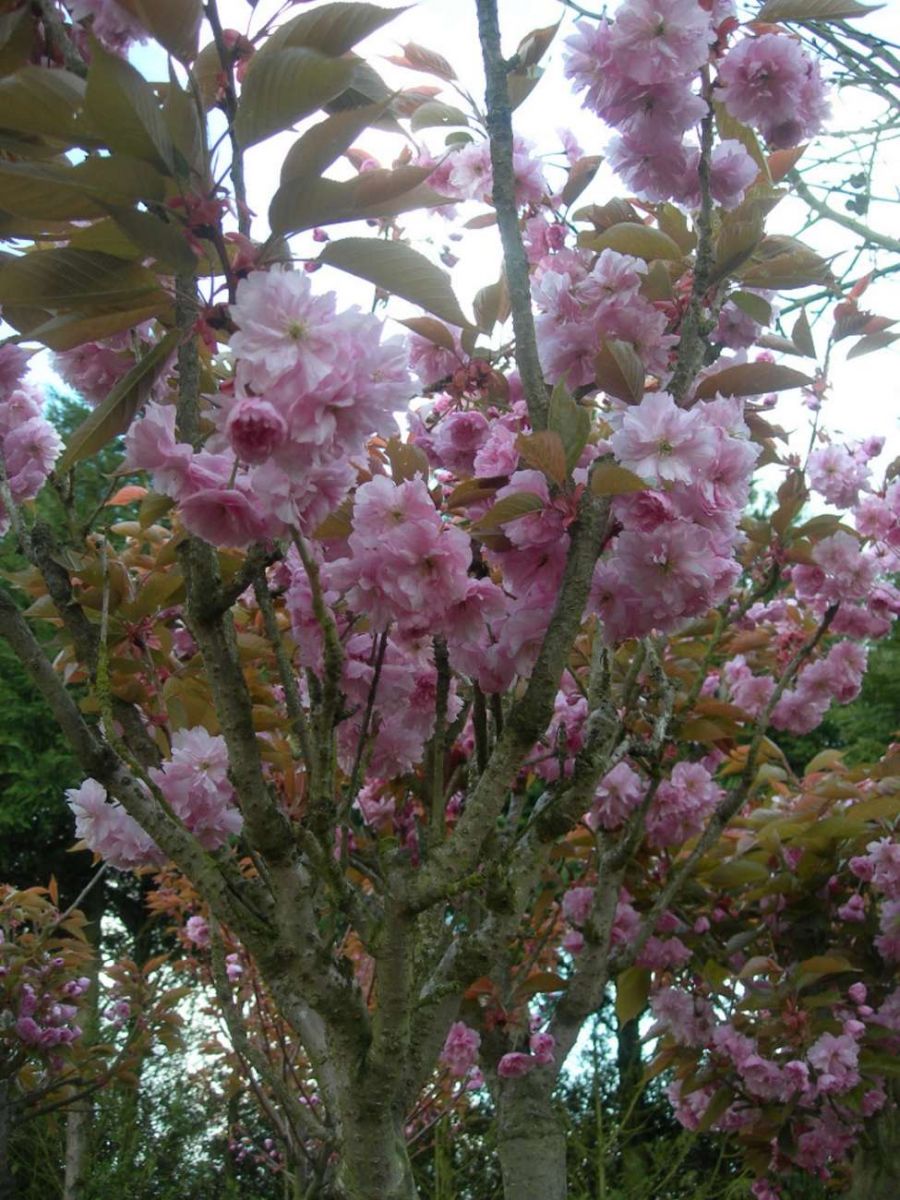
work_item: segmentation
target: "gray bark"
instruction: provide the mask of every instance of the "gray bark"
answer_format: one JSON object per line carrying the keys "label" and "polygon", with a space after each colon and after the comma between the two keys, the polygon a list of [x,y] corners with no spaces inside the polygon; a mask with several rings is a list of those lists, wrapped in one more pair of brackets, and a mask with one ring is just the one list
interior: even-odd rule
{"label": "gray bark", "polygon": [[343,1121],[342,1158],[339,1176],[339,1193],[343,1200],[419,1200],[419,1194],[414,1182],[404,1135],[402,1118],[387,1111],[387,1101],[368,1102],[362,1098],[354,1107],[350,1120]]}
{"label": "gray bark", "polygon": [[16,1193],[16,1185],[12,1174],[9,1153],[9,1145],[12,1126],[12,1083],[7,1079],[0,1079],[0,1200],[14,1200]]}
{"label": "gray bark", "polygon": [[[857,1150],[853,1162],[852,1181],[847,1200],[896,1200],[900,1193],[900,1108],[892,1106],[867,1123],[864,1139]],[[897,1098],[895,1087],[893,1100],[896,1105]]]}
{"label": "gray bark", "polygon": [[92,1105],[87,1098],[72,1106],[66,1117],[66,1144],[63,1200],[81,1200],[86,1182],[89,1164],[89,1148],[92,1117]]}
{"label": "gray bark", "polygon": [[565,1131],[551,1099],[554,1073],[547,1070],[548,1079],[543,1077],[539,1067],[535,1072],[520,1079],[507,1080],[500,1085],[497,1097],[497,1137],[505,1200],[567,1200],[566,1148]]}

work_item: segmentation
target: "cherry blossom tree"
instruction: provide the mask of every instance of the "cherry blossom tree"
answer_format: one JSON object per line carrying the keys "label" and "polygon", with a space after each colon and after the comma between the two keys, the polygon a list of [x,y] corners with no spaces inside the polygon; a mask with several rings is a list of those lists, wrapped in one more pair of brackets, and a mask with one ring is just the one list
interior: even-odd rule
{"label": "cherry blossom tree", "polygon": [[[900,543],[900,492],[878,436],[842,446],[817,435],[803,458],[769,416],[778,392],[798,387],[819,407],[829,379],[782,364],[764,344],[779,293],[826,288],[838,304],[821,363],[844,337],[871,333],[851,323],[864,283],[843,294],[826,261],[800,241],[765,231],[803,141],[815,137],[829,109],[821,65],[784,23],[859,15],[853,0],[772,0],[743,23],[728,1],[626,0],[609,19],[583,18],[567,36],[567,75],[593,115],[626,195],[576,208],[599,163],[564,134],[556,172],[513,127],[513,109],[535,86],[556,27],[535,30],[505,59],[495,0],[476,0],[487,101],[470,98],[445,57],[410,42],[394,62],[440,82],[392,92],[355,47],[397,14],[366,3],[287,4],[244,34],[223,27],[215,0],[13,4],[2,25],[0,221],[11,250],[0,266],[0,303],[12,333],[0,349],[0,496],[4,521],[27,564],[0,594],[0,630],[46,699],[85,771],[68,795],[78,838],[116,870],[178,869],[198,899],[183,934],[202,950],[236,1049],[323,1195],[401,1200],[416,1196],[406,1141],[429,1111],[481,1088],[493,1106],[506,1196],[566,1196],[565,1140],[551,1099],[562,1066],[613,984],[622,1022],[650,1005],[674,1107],[686,1126],[736,1133],[761,1200],[790,1167],[840,1178],[867,1119],[887,1106],[897,1022],[897,804],[892,757],[868,777],[817,762],[798,780],[773,739],[808,732],[860,689],[868,641],[889,632],[900,598],[890,581]],[[405,240],[398,216],[475,202],[502,240],[503,274],[480,289],[469,317],[444,271]],[[95,409],[64,446],[42,414],[41,391],[25,377],[29,350],[42,346]],[[264,228],[247,206],[245,152],[323,110],[286,153]],[[86,525],[70,518],[80,465],[121,434],[125,456],[104,503]],[[319,267],[343,271],[414,307],[401,334],[318,282]],[[126,56],[133,42],[151,38],[168,54],[168,79],[150,84]],[[388,169],[354,143],[372,126],[404,136]],[[756,470],[779,476],[774,511],[747,515]],[[252,1034],[265,1006],[276,1014],[286,1053],[274,1060]],[[70,514],[64,540],[33,512],[42,487]],[[801,317],[789,348],[815,360],[815,333]],[[381,236],[333,236],[331,225],[368,220]],[[55,629],[54,660],[32,631],[36,619]],[[816,944],[807,944],[810,904],[822,913]],[[804,512],[811,491],[836,512]],[[355,174],[329,173],[343,155]]]}

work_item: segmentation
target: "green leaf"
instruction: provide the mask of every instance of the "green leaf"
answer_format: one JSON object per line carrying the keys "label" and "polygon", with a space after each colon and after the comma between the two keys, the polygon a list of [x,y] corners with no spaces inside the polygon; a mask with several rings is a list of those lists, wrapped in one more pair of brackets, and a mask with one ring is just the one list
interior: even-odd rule
{"label": "green leaf", "polygon": [[638,402],[643,398],[645,374],[644,366],[634,349],[629,343],[614,338],[600,342],[600,348],[594,362],[595,382],[599,388],[612,395],[630,402]]}
{"label": "green leaf", "polygon": [[696,389],[695,396],[699,399],[712,399],[718,392],[725,396],[749,396],[801,387],[811,386],[814,382],[813,378],[792,368],[773,363],[755,362],[728,367],[715,374],[704,377]]}
{"label": "green leaf", "polygon": [[757,323],[763,326],[768,326],[772,319],[772,311],[770,303],[757,294],[741,291],[737,291],[730,294],[728,299]]}
{"label": "green leaf", "polygon": [[626,1024],[641,1014],[646,1007],[650,988],[651,972],[646,968],[631,966],[619,974],[616,980],[616,999],[615,1006],[617,1019],[620,1027]]}
{"label": "green leaf", "polygon": [[385,9],[369,3],[347,3],[338,2],[324,4],[281,25],[274,31],[259,57],[286,47],[305,47],[333,57],[341,56],[363,39],[404,12],[406,8]]}
{"label": "green leaf", "polygon": [[137,411],[147,397],[155,379],[177,347],[181,336],[180,331],[174,330],[167,334],[135,364],[131,370],[114,388],[107,397],[72,434],[55,469],[58,474],[64,473],[78,462],[94,454],[115,437],[126,431]]}
{"label": "green leaf", "polygon": [[497,502],[481,519],[472,526],[472,532],[476,534],[496,532],[502,530],[502,526],[510,521],[520,518],[532,512],[541,511],[545,505],[544,500],[537,493],[519,492],[510,495]]}
{"label": "green leaf", "polygon": [[715,261],[714,278],[719,281],[732,274],[752,257],[764,236],[764,219],[758,214],[753,214],[746,219],[729,219],[723,222],[715,243]]}
{"label": "green leaf", "polygon": [[305,186],[322,174],[339,156],[345,152],[365,129],[387,111],[390,101],[386,100],[378,104],[368,105],[335,114],[313,126],[301,135],[288,152],[282,164],[280,182],[282,186],[292,184],[295,188]]}
{"label": "green leaf", "polygon": [[[0,15],[0,76],[5,76],[28,64],[34,49],[33,16],[29,7],[23,5],[10,12]],[[48,73],[45,68],[39,68],[44,73]]]}
{"label": "green leaf", "polygon": [[59,352],[71,349],[86,342],[100,340],[124,330],[131,329],[160,313],[161,305],[159,300],[152,305],[134,309],[127,309],[107,314],[86,316],[78,313],[54,317],[42,312],[39,320],[21,321],[14,310],[7,307],[4,312],[5,318],[31,340],[39,341],[52,350]]}
{"label": "green leaf", "polygon": [[804,308],[802,310],[791,331],[791,340],[801,354],[807,357],[816,358],[816,350],[809,321]]}
{"label": "green leaf", "polygon": [[594,495],[601,496],[613,496],[648,490],[649,485],[637,475],[625,468],[612,463],[604,463],[594,467],[590,477],[591,489]]}
{"label": "green leaf", "polygon": [[115,0],[119,5],[127,11],[167,50],[176,58],[184,62],[192,60],[197,53],[198,37],[203,14],[202,0]]}
{"label": "green leaf", "polygon": [[716,103],[714,107],[716,124],[721,140],[736,140],[742,144],[756,164],[767,183],[771,183],[771,178],[768,163],[764,152],[753,130],[736,119],[728,110],[724,104]]}
{"label": "green leaf", "polygon": [[764,864],[745,857],[721,864],[712,870],[708,876],[709,881],[716,887],[728,889],[737,888],[767,881],[770,876],[770,869]]}
{"label": "green leaf", "polygon": [[440,321],[430,317],[416,317],[403,319],[398,322],[417,334],[443,349],[456,353],[456,347],[452,331]]}
{"label": "green leaf", "polygon": [[516,995],[519,1000],[541,993],[559,993],[565,991],[568,985],[566,980],[553,972],[543,971],[538,971],[529,976],[516,990]]}
{"label": "green leaf", "polygon": [[142,499],[139,509],[139,522],[142,528],[146,528],[154,524],[174,506],[175,502],[172,498],[151,491]]}
{"label": "green leaf", "polygon": [[301,119],[311,114],[345,90],[354,74],[354,64],[348,60],[339,60],[302,46],[286,46],[276,51],[258,54],[251,62],[244,79],[234,129],[241,144],[248,147],[290,127]]}
{"label": "green leaf", "polygon": [[400,242],[388,242],[371,238],[358,237],[343,239],[327,244],[318,260],[366,280],[388,292],[419,306],[453,325],[465,326],[470,324],[461,309],[452,288],[448,274],[416,250]]}
{"label": "green leaf", "polygon": [[296,233],[310,228],[363,219],[384,218],[415,209],[450,204],[454,201],[423,184],[432,172],[432,167],[403,166],[393,170],[379,169],[363,172],[347,182],[320,178],[290,180],[277,190],[269,211],[269,223],[274,233],[281,234]]}
{"label": "green leaf", "polygon": [[166,301],[155,274],[140,265],[98,252],[60,248],[33,252],[5,262],[0,269],[0,304],[24,304],[52,310],[87,309],[97,313],[114,311],[126,305],[132,308]]}
{"label": "green leaf", "polygon": [[469,124],[467,114],[457,107],[435,100],[426,102],[417,108],[410,121],[410,128],[414,133],[424,128],[465,126]]}
{"label": "green leaf", "polygon": [[159,200],[164,194],[164,179],[150,165],[135,159],[121,157],[105,158],[92,156],[73,166],[54,163],[0,162],[0,211],[50,221],[80,220],[104,216],[104,203],[126,204],[136,200]]}
{"label": "green leaf", "polygon": [[658,229],[629,221],[616,224],[599,233],[583,233],[578,235],[578,246],[597,252],[607,248],[650,261],[655,259],[678,260],[683,257],[682,250],[672,238]]}
{"label": "green leaf", "polygon": [[48,70],[42,67],[27,66],[0,81],[0,127],[26,133],[40,135],[68,143],[77,139],[78,117],[84,101],[85,85],[81,78],[64,69]]}
{"label": "green leaf", "polygon": [[501,275],[500,279],[495,283],[480,289],[476,295],[473,306],[477,328],[485,334],[490,334],[498,321],[502,323],[506,321],[510,314],[510,298],[505,276]]}
{"label": "green leaf", "polygon": [[565,206],[569,206],[574,203],[593,180],[603,160],[601,155],[582,156],[570,168],[567,179],[560,194],[561,203]]}
{"label": "green leaf", "polygon": [[519,435],[515,444],[522,458],[532,467],[540,471],[554,483],[561,486],[565,481],[567,474],[567,467],[565,449],[559,433],[549,429],[526,435]]}
{"label": "green leaf", "polygon": [[548,429],[557,433],[560,437],[565,454],[566,475],[572,471],[580,458],[589,438],[591,429],[591,415],[588,409],[576,403],[563,382],[559,382],[552,391],[548,413]]}
{"label": "green leaf", "polygon": [[697,1132],[705,1133],[709,1131],[714,1123],[724,1114],[735,1098],[735,1094],[729,1086],[722,1086],[716,1092],[711,1099],[697,1125]]}
{"label": "green leaf", "polygon": [[421,448],[401,440],[397,437],[393,437],[388,440],[385,451],[391,466],[392,477],[395,483],[400,483],[420,476],[423,480],[427,480],[429,472],[429,465],[427,457]]}
{"label": "green leaf", "polygon": [[174,72],[170,70],[169,86],[166,90],[163,108],[163,117],[177,152],[187,169],[193,171],[200,176],[205,175],[204,148],[204,138],[197,106],[192,95],[180,86]]}
{"label": "green leaf", "polygon": [[173,172],[175,164],[174,146],[154,92],[146,80],[129,62],[105,51],[97,42],[92,42],[91,63],[88,73],[85,100],[85,111],[92,127],[111,149],[150,162],[168,172]]}
{"label": "green leaf", "polygon": [[897,340],[900,334],[881,331],[881,332],[861,337],[849,351],[846,356],[848,360],[859,357],[884,348]]}
{"label": "green leaf", "polygon": [[885,6],[882,5],[863,5],[854,0],[768,0],[757,15],[756,20],[771,22],[793,21],[803,23],[811,21],[828,21],[850,19],[867,15]]}
{"label": "green leaf", "polygon": [[109,206],[108,211],[113,220],[144,254],[173,269],[177,272],[191,272],[195,270],[197,260],[187,241],[184,228],[175,222],[167,222],[152,214],[132,209],[122,209]]}
{"label": "green leaf", "polygon": [[833,278],[828,262],[814,251],[796,239],[778,235],[771,235],[762,239],[751,260],[740,272],[741,281],[748,287],[777,290],[789,290],[817,284],[830,284]]}
{"label": "green leaf", "polygon": [[388,60],[396,65],[436,76],[447,82],[451,82],[457,79],[457,75],[449,62],[440,54],[416,43],[410,42],[401,47],[403,52],[402,56],[390,56]]}

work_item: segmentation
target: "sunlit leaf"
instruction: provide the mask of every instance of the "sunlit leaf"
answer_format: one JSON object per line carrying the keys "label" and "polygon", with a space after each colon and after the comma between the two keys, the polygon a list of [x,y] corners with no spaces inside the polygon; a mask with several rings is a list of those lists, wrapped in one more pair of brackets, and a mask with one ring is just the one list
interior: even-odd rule
{"label": "sunlit leaf", "polygon": [[281,49],[256,56],[251,62],[244,80],[235,125],[237,137],[243,146],[250,146],[274,134],[288,129],[301,119],[311,114],[345,90],[354,74],[354,65],[351,61],[333,58],[307,47],[287,45]]}
{"label": "sunlit leaf", "polygon": [[318,260],[366,280],[390,293],[419,306],[453,325],[464,326],[469,324],[453,291],[448,274],[419,252],[400,242],[390,242],[367,238],[347,238],[327,244]]}
{"label": "sunlit leaf", "polygon": [[107,397],[70,436],[63,454],[56,466],[56,473],[63,474],[78,462],[96,453],[111,440],[127,429],[140,406],[144,402],[155,379],[177,347],[181,334],[174,330],[167,334],[146,353],[114,388]]}
{"label": "sunlit leaf", "polygon": [[815,382],[813,378],[792,368],[780,364],[764,362],[753,362],[727,367],[717,373],[704,377],[697,387],[695,394],[698,399],[711,399],[717,394],[739,396],[748,396],[810,386]]}

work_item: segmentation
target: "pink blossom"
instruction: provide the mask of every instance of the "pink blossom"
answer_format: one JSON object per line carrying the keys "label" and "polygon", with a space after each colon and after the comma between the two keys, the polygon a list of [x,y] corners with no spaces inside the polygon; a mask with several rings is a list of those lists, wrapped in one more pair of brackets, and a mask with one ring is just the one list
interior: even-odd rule
{"label": "pink blossom", "polygon": [[36,497],[62,450],[63,443],[54,428],[41,416],[34,416],[10,430],[2,439],[0,446],[13,499],[19,503]]}
{"label": "pink blossom", "polygon": [[678,1044],[686,1046],[701,1046],[709,1036],[712,1011],[708,1001],[685,990],[674,987],[665,987],[656,992],[650,1002],[650,1008],[657,1022],[651,1033],[668,1032]]}
{"label": "pink blossom", "polygon": [[286,441],[287,426],[283,416],[268,402],[252,397],[245,397],[232,408],[227,419],[226,430],[235,453],[239,459],[246,463],[262,463]]}
{"label": "pink blossom", "polygon": [[309,275],[277,265],[266,271],[253,271],[239,283],[235,302],[231,307],[231,317],[239,329],[231,337],[231,348],[242,364],[247,382],[263,390],[289,371],[296,371],[298,385],[305,389],[313,387],[328,375],[343,354],[349,351],[339,318],[335,314],[334,293],[313,297]]}
{"label": "pink blossom", "polygon": [[867,486],[870,475],[866,462],[856,458],[847,446],[838,446],[833,444],[812,452],[809,457],[808,466],[810,485],[829,502],[844,509],[858,504],[860,489]]}
{"label": "pink blossom", "polygon": [[593,887],[577,886],[568,889],[563,895],[562,906],[563,915],[571,923],[578,926],[585,924],[588,920],[593,909],[594,891]]}
{"label": "pink blossom", "polygon": [[152,840],[117,802],[108,802],[107,790],[94,779],[86,779],[79,788],[66,790],[66,799],[76,819],[76,836],[85,841],[88,847],[115,868],[125,870],[163,861],[163,856]]}
{"label": "pink blossom", "polygon": [[742,143],[732,139],[725,139],[714,148],[710,161],[710,190],[713,200],[727,210],[733,209],[741,203],[747,190],[759,174],[759,168]]}
{"label": "pink blossom", "polygon": [[688,484],[711,465],[716,455],[716,444],[711,432],[703,422],[699,409],[681,410],[667,392],[647,394],[639,405],[627,409],[622,417],[620,427],[611,439],[613,451],[621,464],[638,475],[655,483],[659,481],[679,481]]}
{"label": "pink blossom", "polygon": [[[0,403],[0,408],[10,400],[10,395],[16,388],[25,372],[32,353],[12,343],[6,343],[0,347],[0,395],[3,399]],[[31,415],[36,415],[40,410],[39,406]]]}
{"label": "pink blossom", "polygon": [[719,67],[720,96],[729,112],[739,120],[759,128],[772,147],[791,147],[818,132],[828,111],[825,89],[816,60],[811,57],[799,41],[787,35],[768,33],[740,40],[729,51]]}
{"label": "pink blossom", "polygon": [[590,816],[601,827],[608,830],[617,828],[623,824],[642,800],[645,790],[641,776],[624,761],[619,763],[603,777],[596,791]]}
{"label": "pink blossom", "polygon": [[252,495],[241,480],[236,480],[236,486],[200,488],[181,501],[181,512],[185,525],[192,533],[213,545],[241,548],[268,536],[271,528],[262,517]]}
{"label": "pink blossom", "polygon": [[184,931],[187,938],[200,949],[204,949],[210,947],[210,932],[208,922],[202,916],[194,915],[187,920]]}
{"label": "pink blossom", "polygon": [[476,477],[491,478],[511,475],[516,470],[519,460],[519,454],[516,444],[517,435],[515,431],[496,420],[491,426],[487,437],[481,444],[475,455],[473,462],[473,473]]}
{"label": "pink blossom", "polygon": [[461,1078],[468,1074],[475,1064],[481,1040],[479,1033],[462,1022],[458,1021],[451,1025],[440,1056],[440,1062],[447,1067],[452,1076]]}
{"label": "pink blossom", "polygon": [[498,1076],[502,1079],[509,1079],[520,1078],[531,1072],[538,1063],[536,1058],[528,1054],[520,1052],[511,1052],[502,1056],[497,1065]]}
{"label": "pink blossom", "polygon": [[555,1058],[555,1038],[549,1032],[537,1032],[530,1035],[529,1048],[537,1064],[541,1066],[553,1065]]}
{"label": "pink blossom", "polygon": [[66,4],[76,21],[91,18],[91,30],[95,37],[109,50],[124,57],[132,42],[145,42],[147,35],[145,29],[129,12],[114,0],[65,0]]}
{"label": "pink blossom", "polygon": [[810,1048],[807,1054],[808,1061],[817,1072],[817,1087],[820,1094],[846,1092],[856,1085],[860,1078],[858,1068],[859,1047],[852,1037],[842,1034],[838,1036],[824,1032]]}
{"label": "pink blossom", "polygon": [[435,454],[442,465],[459,476],[470,476],[474,474],[475,456],[484,445],[488,437],[490,428],[486,417],[477,410],[450,413],[442,419],[437,428],[433,443]]}
{"label": "pink blossom", "polygon": [[697,71],[707,58],[710,44],[714,40],[709,15],[695,0],[629,0],[616,10],[615,21],[610,41],[611,51],[624,73],[638,82],[652,84],[679,78]]}
{"label": "pink blossom", "polygon": [[176,814],[195,835],[205,849],[216,849],[241,830],[243,822],[228,775],[228,760],[224,737],[210,735],[202,726],[174,733],[170,759],[160,768],[150,769],[150,776]]}

